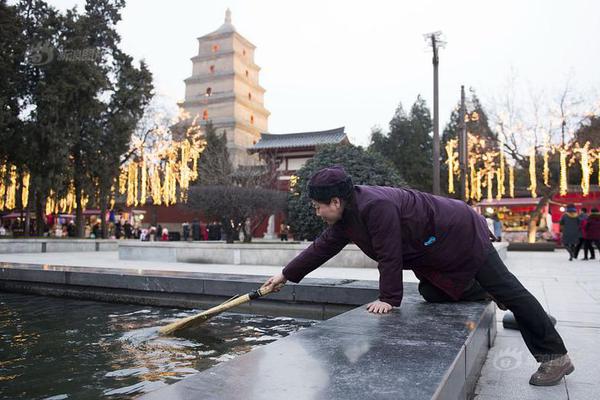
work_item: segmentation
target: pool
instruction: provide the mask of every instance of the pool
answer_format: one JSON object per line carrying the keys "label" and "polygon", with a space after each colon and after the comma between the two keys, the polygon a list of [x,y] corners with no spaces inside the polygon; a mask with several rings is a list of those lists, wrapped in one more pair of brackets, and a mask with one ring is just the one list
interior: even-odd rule
{"label": "pool", "polygon": [[194,314],[199,310],[183,311],[178,309],[110,303],[0,292],[0,397],[10,399],[121,399],[130,398],[175,382],[199,371],[206,369],[301,329],[311,326],[318,321],[280,317],[270,317],[227,313],[217,316],[195,329],[177,337],[160,337],[157,328],[176,319]]}

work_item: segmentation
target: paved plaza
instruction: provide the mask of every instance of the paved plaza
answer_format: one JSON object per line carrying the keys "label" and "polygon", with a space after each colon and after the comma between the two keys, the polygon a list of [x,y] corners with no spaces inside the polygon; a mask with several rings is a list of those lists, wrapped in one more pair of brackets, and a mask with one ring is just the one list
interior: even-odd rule
{"label": "paved plaza", "polygon": [[[576,368],[575,372],[566,378],[560,385],[546,388],[534,387],[528,384],[529,377],[538,367],[517,331],[503,329],[501,322],[504,312],[497,310],[498,332],[494,347],[490,350],[475,391],[477,400],[526,399],[578,399],[585,400],[597,398],[597,394],[600,390],[600,364],[596,361],[600,352],[597,347],[600,342],[600,260],[567,262],[568,256],[564,250],[553,252],[510,252],[507,261],[509,268],[540,301],[545,308],[558,320],[557,328],[563,337]],[[117,252],[105,252],[85,253],[0,254],[0,261],[58,265],[120,268],[142,270],[185,271],[263,275],[267,276],[279,271],[280,267],[249,265],[223,265],[119,260]],[[378,280],[377,269],[350,268],[329,268],[322,267],[309,274],[313,278],[336,278],[370,280]],[[416,282],[416,277],[409,271],[405,271],[405,281]]]}

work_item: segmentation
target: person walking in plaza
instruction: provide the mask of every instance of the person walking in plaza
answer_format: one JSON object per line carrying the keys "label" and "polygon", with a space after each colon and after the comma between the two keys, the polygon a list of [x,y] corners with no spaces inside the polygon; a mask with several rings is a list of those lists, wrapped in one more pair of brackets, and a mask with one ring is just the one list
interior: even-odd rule
{"label": "person walking in plaza", "polygon": [[289,227],[285,221],[283,221],[280,225],[280,241],[288,241]]}
{"label": "person walking in plaza", "polygon": [[328,226],[316,240],[286,265],[281,272],[269,278],[261,287],[278,291],[288,281],[298,283],[307,275],[338,253],[351,241],[368,256],[378,262],[379,278],[379,297],[365,307],[369,313],[387,313],[400,306],[403,298],[403,269],[411,269],[423,284],[422,293],[426,300],[446,299],[450,301],[491,298],[513,312],[525,343],[531,353],[541,365],[529,380],[530,384],[547,386],[558,384],[564,376],[572,372],[574,368],[562,339],[539,302],[506,267],[492,243],[485,219],[464,202],[409,189],[375,186],[355,185],[342,167],[336,166],[320,170],[313,174],[308,183],[309,196],[316,213]]}
{"label": "person walking in plaza", "polygon": [[[587,237],[585,226],[587,222],[589,216],[587,213],[587,208],[582,207],[579,216],[581,222],[582,236],[576,248],[575,253],[575,258],[577,258],[580,250],[583,246],[584,256],[583,260],[595,259],[595,254],[594,249],[592,245],[592,241],[589,239]],[[588,253],[590,253],[590,258],[588,258]]]}
{"label": "person walking in plaza", "polygon": [[592,260],[594,257],[593,248],[594,244],[600,253],[600,213],[598,208],[592,208],[591,213],[586,221],[584,226],[585,234],[586,238],[589,242],[592,253]]}
{"label": "person walking in plaza", "polygon": [[560,218],[560,227],[562,235],[561,238],[562,243],[569,253],[569,262],[577,258],[576,250],[579,242],[582,237],[581,220],[578,215],[576,208],[572,203],[566,206],[566,213]]}
{"label": "person walking in plaza", "polygon": [[493,222],[494,234],[497,241],[500,242],[502,241],[502,234],[503,230],[502,223],[499,218],[498,214],[494,214],[493,218],[492,216]]}

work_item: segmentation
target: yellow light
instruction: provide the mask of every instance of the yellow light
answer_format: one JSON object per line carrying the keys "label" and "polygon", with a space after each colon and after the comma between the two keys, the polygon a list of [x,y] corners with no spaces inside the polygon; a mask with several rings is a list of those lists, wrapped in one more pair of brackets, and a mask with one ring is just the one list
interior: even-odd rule
{"label": "yellow light", "polygon": [[567,151],[565,147],[561,147],[559,152],[560,156],[560,180],[559,189],[561,195],[566,195],[568,190],[567,173],[568,173],[566,160],[567,158]]}
{"label": "yellow light", "polygon": [[21,197],[22,202],[22,206],[24,209],[27,208],[29,191],[30,176],[29,172],[25,172],[23,176],[22,185],[22,199]]}
{"label": "yellow light", "polygon": [[514,187],[515,183],[514,176],[514,166],[511,165],[509,168],[509,194],[511,198],[514,198]]}
{"label": "yellow light", "polygon": [[477,195],[477,180],[476,176],[475,159],[472,157],[470,157],[469,162],[470,173],[471,181],[471,197],[472,199],[476,199]]}
{"label": "yellow light", "polygon": [[586,142],[583,148],[577,149],[577,151],[581,153],[580,163],[581,167],[582,174],[581,185],[583,196],[588,196],[590,188],[590,178],[592,174],[592,171],[590,163],[589,154],[589,142]]}
{"label": "yellow light", "polygon": [[491,170],[487,172],[487,199],[491,201],[493,198],[492,192],[493,182],[493,175],[495,174]]}
{"label": "yellow light", "polygon": [[446,144],[445,148],[447,155],[447,160],[446,162],[448,166],[448,193],[455,193],[454,182],[455,159],[454,148],[457,142],[456,139],[450,139]]}
{"label": "yellow light", "polygon": [[537,186],[536,169],[535,162],[536,152],[535,147],[533,147],[530,153],[529,169],[530,181],[530,185],[528,188],[531,192],[532,197],[537,197],[537,191],[536,193]]}
{"label": "yellow light", "polygon": [[0,169],[0,210],[3,210],[5,205],[5,196],[6,188],[4,184],[4,176],[6,172],[6,166],[1,164]]}
{"label": "yellow light", "polygon": [[476,200],[479,201],[481,200],[482,196],[482,183],[481,179],[482,177],[481,170],[477,170],[476,177]]}
{"label": "yellow light", "polygon": [[145,162],[145,161],[142,157],[142,161],[140,166],[141,170],[140,189],[141,189],[140,198],[140,205],[144,205],[146,202],[147,192],[146,194],[147,188],[147,170]]}
{"label": "yellow light", "polygon": [[6,196],[5,205],[6,209],[14,209],[16,206],[16,197],[17,177],[17,173],[16,166],[12,165],[9,169],[9,184],[6,190]]}

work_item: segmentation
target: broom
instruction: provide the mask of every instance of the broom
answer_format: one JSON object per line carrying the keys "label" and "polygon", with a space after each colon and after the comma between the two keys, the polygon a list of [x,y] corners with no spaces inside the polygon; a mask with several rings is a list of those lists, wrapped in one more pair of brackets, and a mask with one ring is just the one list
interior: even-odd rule
{"label": "broom", "polygon": [[261,288],[249,293],[240,296],[237,295],[219,305],[204,311],[198,314],[177,320],[159,329],[159,334],[164,335],[169,335],[186,328],[204,323],[211,318],[227,310],[250,301],[264,296],[283,286],[279,284],[276,288],[274,287],[262,289]]}

